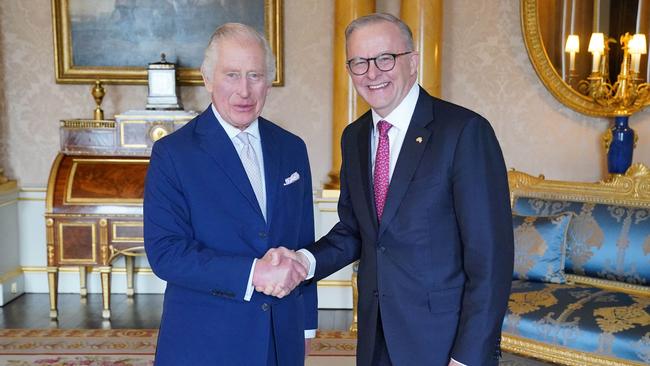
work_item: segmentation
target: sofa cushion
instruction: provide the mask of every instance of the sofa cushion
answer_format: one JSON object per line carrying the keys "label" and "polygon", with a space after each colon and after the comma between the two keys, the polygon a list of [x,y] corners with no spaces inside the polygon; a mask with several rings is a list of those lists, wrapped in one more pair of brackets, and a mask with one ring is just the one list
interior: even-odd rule
{"label": "sofa cushion", "polygon": [[564,272],[566,240],[568,227],[572,217],[573,213],[563,213],[555,216],[529,216],[513,215],[513,224],[515,248],[514,271],[513,275],[514,279],[530,280],[535,281],[557,283],[566,283]]}
{"label": "sofa cushion", "polygon": [[503,327],[504,333],[544,343],[553,346],[559,346],[604,356],[614,357],[645,364],[650,363],[650,298],[606,290],[586,285],[554,284],[515,280],[512,284],[512,290]]}
{"label": "sofa cushion", "polygon": [[566,201],[524,197],[516,197],[512,210],[519,215],[550,215],[566,212],[573,212],[576,216],[571,221],[567,236],[567,252],[565,271],[569,273],[640,285],[650,285],[650,208],[611,205],[598,203]]}

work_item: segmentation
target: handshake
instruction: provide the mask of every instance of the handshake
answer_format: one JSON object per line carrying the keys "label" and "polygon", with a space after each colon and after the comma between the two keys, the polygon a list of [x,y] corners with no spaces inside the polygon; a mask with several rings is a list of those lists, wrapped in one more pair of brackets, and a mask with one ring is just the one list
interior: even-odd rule
{"label": "handshake", "polygon": [[309,270],[309,262],[305,255],[288,249],[283,247],[269,249],[263,258],[257,260],[254,271],[252,283],[256,290],[265,294],[281,298],[287,295],[306,278]]}

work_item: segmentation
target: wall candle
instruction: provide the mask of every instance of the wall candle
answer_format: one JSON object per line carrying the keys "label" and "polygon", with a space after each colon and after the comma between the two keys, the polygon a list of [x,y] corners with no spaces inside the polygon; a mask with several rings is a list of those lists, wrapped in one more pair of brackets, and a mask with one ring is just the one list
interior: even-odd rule
{"label": "wall candle", "polygon": [[641,54],[631,54],[631,68],[635,73],[639,73],[640,65],[640,60]]}
{"label": "wall candle", "polygon": [[570,52],[570,62],[569,69],[571,70],[575,70],[575,52]]}
{"label": "wall candle", "polygon": [[597,72],[599,69],[600,57],[600,53],[595,51],[593,52],[592,71],[593,72]]}

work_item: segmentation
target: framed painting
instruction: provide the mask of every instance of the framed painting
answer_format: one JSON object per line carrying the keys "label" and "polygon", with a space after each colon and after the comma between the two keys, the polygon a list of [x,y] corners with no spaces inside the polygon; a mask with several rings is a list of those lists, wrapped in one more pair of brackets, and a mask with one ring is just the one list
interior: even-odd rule
{"label": "framed painting", "polygon": [[273,86],[283,85],[282,0],[52,0],[56,83],[90,83],[101,79],[104,83],[127,84],[147,84],[147,64],[160,61],[163,52],[168,62],[176,63],[179,82],[183,85],[203,85],[199,68],[210,37],[217,26],[227,22],[241,22],[249,25],[266,35],[276,59],[277,71]]}

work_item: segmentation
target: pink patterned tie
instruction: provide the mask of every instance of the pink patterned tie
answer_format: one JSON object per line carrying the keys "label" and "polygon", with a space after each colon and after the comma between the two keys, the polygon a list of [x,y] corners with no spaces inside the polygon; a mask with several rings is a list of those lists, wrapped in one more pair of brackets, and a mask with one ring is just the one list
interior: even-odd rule
{"label": "pink patterned tie", "polygon": [[380,120],[377,125],[379,132],[379,137],[378,146],[376,152],[374,171],[374,188],[375,202],[378,220],[381,221],[383,211],[386,201],[387,194],[389,186],[390,162],[389,139],[388,132],[392,126],[391,124],[384,120]]}

